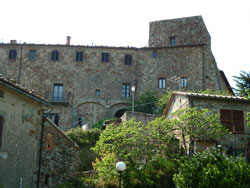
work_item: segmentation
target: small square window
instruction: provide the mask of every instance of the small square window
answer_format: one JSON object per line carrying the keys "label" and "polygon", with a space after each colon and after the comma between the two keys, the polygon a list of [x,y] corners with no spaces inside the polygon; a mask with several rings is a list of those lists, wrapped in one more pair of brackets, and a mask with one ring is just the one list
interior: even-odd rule
{"label": "small square window", "polygon": [[79,62],[83,61],[83,52],[76,52],[76,61]]}
{"label": "small square window", "polygon": [[100,95],[100,90],[98,89],[96,89],[96,96],[99,97]]}
{"label": "small square window", "polygon": [[107,52],[102,52],[102,56],[101,61],[104,62],[109,62],[109,53]]}
{"label": "small square window", "polygon": [[16,59],[17,51],[18,50],[12,49],[9,51],[9,59],[11,60],[15,60]]}
{"label": "small square window", "polygon": [[36,60],[36,50],[30,50],[29,56],[29,60],[33,61]]}
{"label": "small square window", "polygon": [[159,89],[163,89],[166,88],[166,79],[164,78],[159,78],[158,81],[158,87]]}
{"label": "small square window", "polygon": [[157,58],[157,51],[153,51],[153,58]]}
{"label": "small square window", "polygon": [[172,46],[176,45],[176,37],[174,36],[172,37],[170,37],[170,45]]}

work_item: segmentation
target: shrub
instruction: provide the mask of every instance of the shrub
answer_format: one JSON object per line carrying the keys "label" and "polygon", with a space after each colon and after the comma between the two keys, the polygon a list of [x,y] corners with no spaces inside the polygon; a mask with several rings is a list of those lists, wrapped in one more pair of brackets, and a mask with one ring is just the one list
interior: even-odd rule
{"label": "shrub", "polygon": [[187,158],[181,165],[177,174],[175,174],[174,179],[175,184],[180,188],[192,187],[193,188],[223,188],[227,187],[234,188],[250,188],[250,165],[240,157],[236,158],[232,157],[228,157],[220,151],[215,150],[213,151],[205,151],[202,153],[197,153],[191,158]]}

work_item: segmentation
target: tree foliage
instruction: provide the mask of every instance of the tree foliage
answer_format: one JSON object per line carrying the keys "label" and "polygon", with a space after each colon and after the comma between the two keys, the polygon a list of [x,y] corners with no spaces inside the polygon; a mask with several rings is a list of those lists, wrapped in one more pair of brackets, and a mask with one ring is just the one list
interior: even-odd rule
{"label": "tree foliage", "polygon": [[241,71],[239,75],[240,76],[232,76],[236,79],[233,80],[236,82],[236,88],[234,88],[235,91],[237,95],[244,97],[250,96],[248,94],[250,90],[250,70],[249,72]]}
{"label": "tree foliage", "polygon": [[171,114],[170,118],[172,122],[173,128],[175,131],[176,135],[180,140],[184,148],[186,155],[188,152],[190,155],[193,149],[193,142],[197,140],[208,141],[216,141],[223,138],[225,136],[230,133],[228,131],[220,122],[218,114],[213,114],[210,110],[206,109],[188,108],[183,108],[185,109],[180,109],[175,112]]}
{"label": "tree foliage", "polygon": [[223,188],[227,187],[234,188],[250,188],[250,165],[240,157],[238,158],[231,157],[227,157],[221,150],[213,150],[211,151],[205,151],[202,153],[198,153],[194,154],[192,158],[186,158],[183,162],[179,168],[179,172],[174,176],[174,181],[177,187],[182,188],[192,187],[193,188]]}

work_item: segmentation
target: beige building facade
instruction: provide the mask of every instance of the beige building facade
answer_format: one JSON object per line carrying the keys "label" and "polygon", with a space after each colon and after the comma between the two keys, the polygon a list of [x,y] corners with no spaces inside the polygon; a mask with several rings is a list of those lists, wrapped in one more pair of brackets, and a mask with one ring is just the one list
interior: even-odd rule
{"label": "beige building facade", "polygon": [[135,97],[139,96],[150,90],[158,91],[163,93],[167,90],[203,90],[207,89],[216,90],[228,90],[229,85],[225,80],[226,78],[222,76],[211,51],[211,39],[201,16],[159,21],[150,23],[149,42],[149,46],[141,48],[125,47],[83,46],[78,46],[70,45],[69,37],[65,45],[16,44],[15,40],[8,44],[0,44],[0,73],[7,77],[12,78],[26,87],[35,89],[44,97],[51,102],[54,106],[50,116],[57,125],[63,130],[85,124],[91,126],[104,117],[120,117],[131,102],[131,86],[136,85]]}

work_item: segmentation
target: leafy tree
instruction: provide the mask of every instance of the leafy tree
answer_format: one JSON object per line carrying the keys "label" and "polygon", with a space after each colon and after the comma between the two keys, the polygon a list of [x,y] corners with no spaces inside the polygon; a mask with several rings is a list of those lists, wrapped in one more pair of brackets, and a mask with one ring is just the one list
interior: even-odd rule
{"label": "leafy tree", "polygon": [[192,187],[193,188],[223,188],[227,187],[234,188],[250,188],[250,165],[240,157],[238,158],[231,157],[227,157],[221,150],[213,150],[211,151],[205,151],[202,153],[198,153],[194,154],[192,158],[187,157],[181,165],[178,173],[174,175],[174,181],[177,187],[182,188]]}
{"label": "leafy tree", "polygon": [[236,79],[233,80],[236,82],[236,88],[234,88],[235,91],[237,95],[244,97],[250,96],[248,94],[250,90],[250,70],[249,72],[241,71],[239,76],[232,76]]}
{"label": "leafy tree", "polygon": [[[96,170],[102,174],[99,178],[108,177],[104,174],[111,174],[105,181],[114,180],[115,178],[118,182],[118,174],[114,172],[115,168],[114,159],[124,161],[128,167],[124,173],[124,180],[126,187],[139,187],[149,183],[143,177],[150,172],[147,165],[156,164],[155,159],[160,156],[168,159],[175,158],[180,152],[178,140],[177,141],[171,131],[171,126],[166,118],[159,118],[154,121],[144,126],[141,122],[137,122],[133,119],[122,123],[119,126],[111,124],[102,133],[99,140],[93,149],[100,157],[94,165]],[[153,181],[152,179],[148,178],[148,181]],[[171,177],[171,174],[167,175]],[[154,177],[157,178],[162,179],[159,177]]]}
{"label": "leafy tree", "polygon": [[207,109],[185,108],[184,109],[180,109],[175,112],[171,114],[170,118],[172,122],[173,128],[176,134],[176,135],[180,140],[184,148],[186,154],[189,153],[190,155],[193,149],[193,144],[195,140],[203,140],[205,141],[209,140],[213,140],[215,141],[221,139],[228,134],[229,134],[228,130],[221,124],[219,119],[219,115],[217,114],[212,113],[211,111]]}
{"label": "leafy tree", "polygon": [[159,96],[156,104],[157,104],[159,112],[160,113],[162,114],[163,113],[166,106],[169,101],[172,94],[172,91],[168,90],[166,90],[166,93]]}

